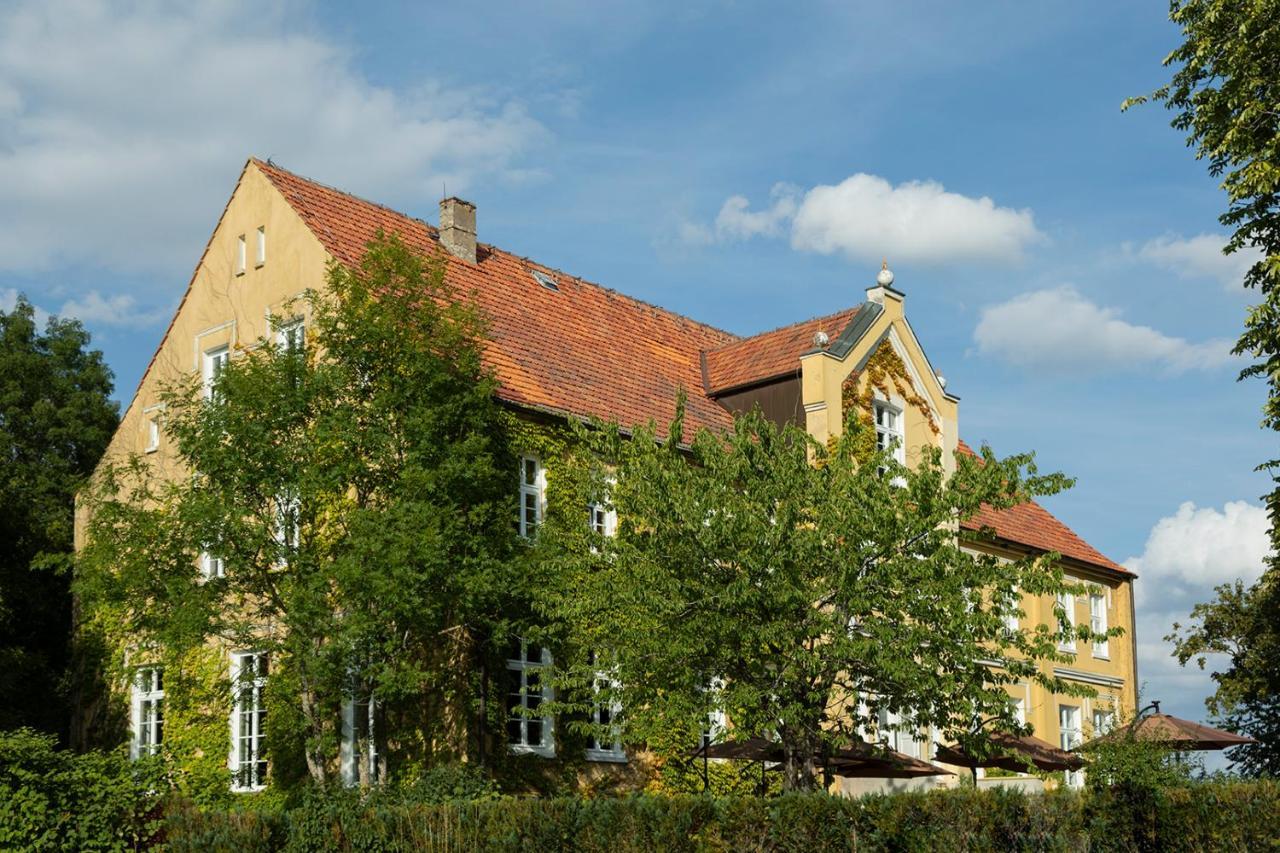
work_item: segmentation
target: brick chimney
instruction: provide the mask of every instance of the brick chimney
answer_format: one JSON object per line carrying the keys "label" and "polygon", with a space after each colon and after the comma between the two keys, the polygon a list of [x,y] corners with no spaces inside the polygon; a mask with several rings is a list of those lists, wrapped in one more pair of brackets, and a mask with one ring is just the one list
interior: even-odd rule
{"label": "brick chimney", "polygon": [[440,243],[452,254],[470,263],[476,263],[477,242],[476,237],[476,208],[474,204],[456,197],[450,197],[440,201],[439,235]]}

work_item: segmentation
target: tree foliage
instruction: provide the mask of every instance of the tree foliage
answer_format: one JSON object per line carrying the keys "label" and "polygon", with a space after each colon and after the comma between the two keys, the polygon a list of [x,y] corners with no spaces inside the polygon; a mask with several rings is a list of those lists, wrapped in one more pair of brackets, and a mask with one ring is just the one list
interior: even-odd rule
{"label": "tree foliage", "polygon": [[1189,626],[1174,625],[1174,631],[1166,640],[1174,642],[1176,656],[1183,665],[1193,660],[1203,671],[1211,657],[1224,657],[1230,663],[1225,670],[1211,673],[1217,689],[1206,701],[1211,716],[1227,730],[1249,733],[1257,742],[1232,748],[1227,754],[1237,768],[1250,776],[1280,776],[1280,696],[1276,692],[1280,682],[1280,628],[1277,624],[1280,604],[1272,577],[1266,576],[1251,588],[1238,581],[1217,587],[1215,600],[1195,606]]}
{"label": "tree foliage", "polygon": [[0,728],[30,726],[66,737],[68,724],[64,681],[68,665],[71,630],[70,576],[57,569],[72,551],[74,494],[100,457],[118,422],[118,411],[111,399],[112,375],[99,351],[89,349],[89,335],[78,321],[51,318],[40,331],[33,306],[22,296],[10,312],[0,311]]}
{"label": "tree foliage", "polygon": [[1052,555],[1006,561],[962,547],[957,526],[982,506],[1005,507],[1064,488],[1065,476],[1038,474],[1030,456],[957,458],[955,474],[945,472],[940,450],[926,447],[917,466],[908,470],[884,452],[865,457],[858,412],[847,412],[846,430],[828,449],[793,424],[778,428],[757,412],[739,417],[729,434],[699,431],[686,450],[680,413],[662,440],[650,424],[627,438],[617,427],[582,431],[584,494],[617,510],[617,536],[600,536],[579,517],[546,530],[543,607],[571,639],[557,677],[564,696],[560,706],[584,712],[593,703],[619,704],[626,741],[654,743],[673,729],[700,733],[713,709],[727,714],[734,737],[775,737],[785,750],[785,786],[800,789],[814,785],[814,755],[878,728],[881,710],[968,742],[976,725],[1018,730],[1005,685],[1026,680],[1067,695],[1088,692],[1046,674],[1045,661],[1066,661],[1057,645],[1068,634],[1088,642],[1094,636],[1085,625],[1007,627],[1022,594],[1048,596],[1082,587],[1066,582]]}
{"label": "tree foliage", "polygon": [[[1280,3],[1275,0],[1170,0],[1170,18],[1181,30],[1182,42],[1163,62],[1174,71],[1170,82],[1149,96],[1174,112],[1173,127],[1186,133],[1187,143],[1206,164],[1211,175],[1220,178],[1229,204],[1219,221],[1232,230],[1225,252],[1256,249],[1263,255],[1247,272],[1242,284],[1258,293],[1261,301],[1250,308],[1235,353],[1253,359],[1240,378],[1262,377],[1269,387],[1261,425],[1280,431],[1280,107]],[[1280,458],[1262,463],[1277,485],[1266,497],[1273,553],[1263,578],[1248,592],[1237,584],[1218,589],[1218,599],[1197,608],[1192,618],[1200,623],[1181,635],[1173,634],[1181,662],[1197,657],[1204,666],[1203,652],[1229,650],[1231,667],[1214,675],[1218,692],[1208,700],[1209,709],[1223,726],[1238,726],[1264,742],[1231,753],[1251,772],[1280,769],[1280,666],[1275,661],[1280,638],[1280,595],[1275,590],[1280,570]],[[1135,97],[1126,106],[1147,100]]]}
{"label": "tree foliage", "polygon": [[[104,465],[94,503],[90,540],[82,559],[82,588],[90,599],[116,611],[135,648],[134,663],[215,641],[229,648],[262,650],[271,655],[272,737],[298,736],[311,779],[324,785],[332,771],[341,701],[349,695],[374,698],[380,739],[395,740],[402,759],[421,758],[446,741],[438,727],[451,717],[437,703],[459,698],[474,657],[520,587],[512,558],[513,462],[492,378],[481,363],[484,323],[474,304],[445,284],[441,260],[416,254],[392,236],[372,242],[359,266],[331,265],[325,289],[309,291],[295,310],[310,311],[306,343],[267,340],[238,352],[208,389],[192,376],[166,389],[164,433],[183,474],[167,477],[145,456]],[[201,572],[202,552],[221,560],[224,576],[207,578]]]}

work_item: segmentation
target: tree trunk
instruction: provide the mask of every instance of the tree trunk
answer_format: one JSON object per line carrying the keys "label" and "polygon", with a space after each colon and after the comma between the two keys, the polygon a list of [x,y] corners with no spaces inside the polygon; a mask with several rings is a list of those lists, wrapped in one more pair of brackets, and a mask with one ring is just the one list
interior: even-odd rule
{"label": "tree trunk", "polygon": [[323,750],[318,746],[324,742],[324,722],[321,715],[317,712],[317,703],[314,690],[304,672],[301,677],[301,709],[309,736],[304,752],[309,775],[317,786],[324,788],[327,782],[327,764]]}
{"label": "tree trunk", "polygon": [[783,790],[788,791],[811,791],[817,789],[817,780],[815,775],[813,761],[817,745],[817,738],[805,732],[790,732],[780,732],[784,759],[782,764],[783,780]]}

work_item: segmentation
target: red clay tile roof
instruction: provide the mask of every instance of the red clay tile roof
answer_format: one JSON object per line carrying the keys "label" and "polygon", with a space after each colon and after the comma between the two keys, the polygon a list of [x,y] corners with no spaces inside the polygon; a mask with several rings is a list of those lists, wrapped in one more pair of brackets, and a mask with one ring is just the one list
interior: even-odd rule
{"label": "red clay tile roof", "polygon": [[[513,404],[584,417],[595,416],[627,426],[654,420],[662,429],[673,416],[677,389],[688,390],[687,427],[730,427],[732,415],[703,393],[701,354],[706,351],[709,388],[723,390],[798,370],[798,356],[812,347],[813,333],[822,329],[834,339],[856,313],[856,307],[745,339],[481,243],[475,265],[447,254],[447,278],[458,289],[472,294],[489,317],[491,338],[485,355],[500,381],[499,396]],[[301,177],[273,165],[252,160],[295,209],[331,255],[344,264],[357,263],[377,231],[396,232],[407,244],[426,251],[438,247],[437,230],[424,222]],[[992,528],[1000,539],[1048,551],[1116,572],[1131,574],[1095,550],[1039,505],[1031,502],[1008,510],[985,509],[963,526],[969,529]],[[533,269],[555,277],[559,291],[551,291],[532,279]],[[962,441],[959,452],[973,453]]]}
{"label": "red clay tile roof", "polygon": [[[515,404],[579,416],[596,416],[628,427],[654,419],[661,430],[672,420],[678,388],[688,391],[686,426],[690,429],[730,427],[733,416],[703,393],[700,353],[737,340],[736,336],[481,243],[475,265],[447,254],[446,278],[461,291],[472,294],[491,322],[486,357],[500,381],[499,397]],[[424,222],[298,176],[276,166],[255,160],[255,164],[285,197],[325,247],[340,263],[357,263],[377,231],[394,232],[409,245],[424,251],[438,247],[437,230]],[[558,292],[542,286],[530,274],[534,269],[551,275],[558,282]]]}
{"label": "red clay tile roof", "polygon": [[783,327],[732,343],[707,352],[707,388],[712,393],[719,393],[742,386],[798,372],[800,368],[799,356],[815,347],[813,339],[816,332],[825,331],[833,341],[857,313],[857,306],[827,316],[815,318]]}
{"label": "red clay tile roof", "polygon": [[[1103,555],[1035,501],[1028,502],[1008,509],[998,510],[985,506],[974,516],[963,523],[962,527],[969,530],[991,529],[997,538],[1045,551],[1054,551],[1068,558],[1132,577],[1136,575]],[[977,456],[965,442],[959,441],[957,452],[973,456]]]}

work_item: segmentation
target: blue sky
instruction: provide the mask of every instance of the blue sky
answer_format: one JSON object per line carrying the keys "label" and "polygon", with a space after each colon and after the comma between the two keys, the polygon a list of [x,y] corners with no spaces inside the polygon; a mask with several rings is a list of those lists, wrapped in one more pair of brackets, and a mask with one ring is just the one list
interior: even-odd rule
{"label": "blue sky", "polygon": [[1208,677],[1172,667],[1158,638],[1216,583],[1261,570],[1264,480],[1251,468],[1272,453],[1273,438],[1257,429],[1263,388],[1233,381],[1240,364],[1227,355],[1250,299],[1239,285],[1240,260],[1220,257],[1223,196],[1157,107],[1120,112],[1119,103],[1164,81],[1160,61],[1177,40],[1163,4],[699,3],[384,4],[352,16],[349,5],[293,1],[275,12],[229,0],[186,11],[153,4],[17,2],[0,11],[0,305],[22,290],[43,310],[82,317],[116,370],[120,399],[129,398],[247,156],[253,155],[434,221],[442,185],[478,203],[480,239],[742,334],[856,304],[886,256],[931,359],[961,398],[961,434],[1003,452],[1034,448],[1042,464],[1080,478],[1075,489],[1046,503],[1102,551],[1139,569],[1141,681],[1174,712],[1199,718]]}

